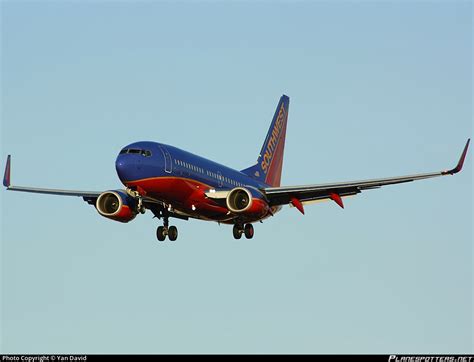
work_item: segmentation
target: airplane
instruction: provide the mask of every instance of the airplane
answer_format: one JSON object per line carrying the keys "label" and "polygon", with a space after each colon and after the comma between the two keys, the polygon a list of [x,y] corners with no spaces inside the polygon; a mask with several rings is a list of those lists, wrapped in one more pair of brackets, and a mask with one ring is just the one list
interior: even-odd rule
{"label": "airplane", "polygon": [[130,222],[139,214],[144,214],[147,209],[164,224],[156,229],[156,236],[159,241],[164,241],[167,236],[170,241],[175,241],[178,236],[177,227],[168,225],[171,218],[187,220],[191,218],[233,225],[233,238],[240,239],[244,234],[247,239],[252,239],[254,235],[253,224],[275,215],[285,205],[294,206],[300,213],[305,214],[304,206],[323,200],[331,200],[344,209],[343,198],[384,186],[448,175],[453,175],[461,171],[469,147],[470,139],[468,139],[457,165],[452,169],[437,172],[377,179],[298,186],[280,186],[289,107],[289,97],[283,94],[279,101],[266,137],[256,163],[250,167],[239,171],[167,144],[145,141],[138,142],[127,145],[118,154],[115,164],[117,174],[125,189],[101,191],[81,191],[11,186],[11,154],[7,158],[3,182],[7,190],[54,195],[82,197],[88,204],[93,205],[101,216],[124,223]]}

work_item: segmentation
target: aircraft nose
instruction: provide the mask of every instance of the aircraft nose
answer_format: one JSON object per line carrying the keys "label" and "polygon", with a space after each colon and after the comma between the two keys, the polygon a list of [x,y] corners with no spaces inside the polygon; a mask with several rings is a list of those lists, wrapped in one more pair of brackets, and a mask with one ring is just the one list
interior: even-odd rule
{"label": "aircraft nose", "polygon": [[131,158],[126,156],[128,155],[120,155],[117,157],[116,164],[116,171],[120,180],[123,182],[126,181],[131,181],[133,178],[133,170],[134,166],[130,159]]}

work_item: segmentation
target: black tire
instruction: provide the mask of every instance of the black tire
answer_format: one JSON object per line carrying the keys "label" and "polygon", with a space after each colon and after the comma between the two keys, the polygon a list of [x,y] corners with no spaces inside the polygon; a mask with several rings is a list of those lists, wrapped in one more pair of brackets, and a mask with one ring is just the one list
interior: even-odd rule
{"label": "black tire", "polygon": [[165,228],[162,226],[158,226],[156,234],[158,241],[163,242],[166,238]]}
{"label": "black tire", "polygon": [[176,227],[174,226],[170,226],[168,230],[168,237],[170,241],[176,241],[178,237],[178,231]]}
{"label": "black tire", "polygon": [[242,235],[242,230],[240,226],[238,225],[234,225],[233,230],[233,235],[235,239],[241,239]]}
{"label": "black tire", "polygon": [[245,237],[248,239],[252,239],[254,235],[254,229],[252,224],[246,224],[244,229]]}

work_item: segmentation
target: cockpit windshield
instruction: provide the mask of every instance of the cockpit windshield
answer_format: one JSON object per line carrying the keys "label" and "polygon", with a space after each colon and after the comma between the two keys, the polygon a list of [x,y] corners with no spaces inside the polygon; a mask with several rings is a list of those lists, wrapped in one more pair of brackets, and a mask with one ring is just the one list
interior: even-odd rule
{"label": "cockpit windshield", "polygon": [[140,154],[143,156],[147,157],[151,157],[152,155],[151,151],[147,150],[139,149],[125,148],[120,151],[120,154]]}

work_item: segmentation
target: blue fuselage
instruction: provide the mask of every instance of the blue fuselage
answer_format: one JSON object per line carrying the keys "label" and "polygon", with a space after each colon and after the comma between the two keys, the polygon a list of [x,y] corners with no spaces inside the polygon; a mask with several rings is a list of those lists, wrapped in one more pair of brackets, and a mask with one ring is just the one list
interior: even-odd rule
{"label": "blue fuselage", "polygon": [[116,169],[119,177],[123,184],[127,186],[131,182],[147,179],[163,177],[174,177],[194,180],[217,190],[221,189],[226,190],[241,186],[248,186],[259,189],[269,186],[251,178],[241,172],[175,147],[155,142],[142,141],[130,144],[124,148],[118,156],[116,162]]}

